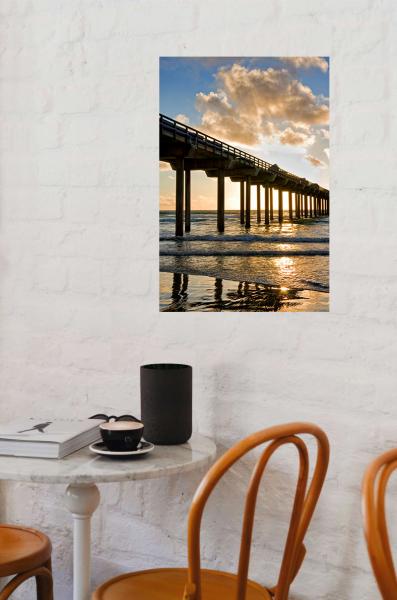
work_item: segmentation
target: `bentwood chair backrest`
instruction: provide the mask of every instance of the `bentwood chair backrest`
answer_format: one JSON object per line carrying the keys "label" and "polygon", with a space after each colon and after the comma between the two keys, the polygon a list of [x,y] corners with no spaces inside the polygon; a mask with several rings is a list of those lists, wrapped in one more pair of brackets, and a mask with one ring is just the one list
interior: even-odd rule
{"label": "bentwood chair backrest", "polygon": [[[290,586],[302,563],[306,552],[303,541],[323,485],[327,470],[329,458],[329,446],[326,434],[318,426],[308,423],[292,423],[268,428],[253,434],[238,443],[223,455],[212,467],[202,481],[194,497],[189,514],[188,529],[188,581],[185,596],[188,600],[202,600],[201,590],[200,561],[200,528],[204,508],[208,498],[216,485],[222,477],[236,462],[250,451],[263,444],[267,444],[254,467],[249,483],[245,502],[237,579],[236,600],[245,600],[255,509],[260,482],[270,458],[277,449],[285,445],[292,445],[297,449],[299,460],[298,476],[290,521],[277,583],[272,590],[275,600],[287,600]],[[313,435],[317,442],[317,455],[311,483],[308,488],[309,460],[307,445],[299,435],[304,434]]]}
{"label": "bentwood chair backrest", "polygon": [[362,491],[362,502],[365,534],[369,556],[378,586],[384,600],[397,600],[397,579],[390,544],[386,519],[385,498],[388,481],[393,471],[397,469],[397,449],[393,449],[377,457],[368,467],[364,475]]}

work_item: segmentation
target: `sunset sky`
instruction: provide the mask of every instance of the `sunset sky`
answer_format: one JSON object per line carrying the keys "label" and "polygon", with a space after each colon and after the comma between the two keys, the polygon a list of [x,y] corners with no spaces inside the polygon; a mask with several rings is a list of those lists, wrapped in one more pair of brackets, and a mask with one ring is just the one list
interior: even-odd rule
{"label": "sunset sky", "polygon": [[[264,58],[167,58],[160,58],[160,112],[240,148],[269,162],[325,187],[329,188],[329,63],[327,58],[314,57]],[[216,179],[207,178],[204,172],[192,172],[192,210],[216,209]],[[167,163],[160,163],[160,209],[175,209],[175,174]],[[227,209],[237,209],[239,205],[239,184],[226,179],[225,201]]]}

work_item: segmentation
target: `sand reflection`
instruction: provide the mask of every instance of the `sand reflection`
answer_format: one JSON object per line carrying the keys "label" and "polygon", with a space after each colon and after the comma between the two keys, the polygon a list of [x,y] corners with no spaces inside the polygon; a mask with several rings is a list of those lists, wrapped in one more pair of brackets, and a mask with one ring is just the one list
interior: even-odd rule
{"label": "sand reflection", "polygon": [[[293,289],[284,286],[280,287],[273,287],[259,283],[244,281],[232,281],[219,278],[181,273],[160,273],[160,311],[167,312],[202,311],[207,312],[233,311],[256,312],[301,311],[328,311],[328,293]],[[280,268],[293,268],[293,260],[286,257],[280,259]]]}

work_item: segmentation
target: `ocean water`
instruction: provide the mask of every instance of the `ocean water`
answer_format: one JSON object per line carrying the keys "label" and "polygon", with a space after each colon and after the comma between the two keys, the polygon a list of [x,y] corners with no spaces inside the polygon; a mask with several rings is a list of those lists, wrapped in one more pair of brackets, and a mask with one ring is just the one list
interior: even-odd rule
{"label": "ocean water", "polygon": [[229,211],[225,213],[225,231],[221,235],[217,231],[217,218],[216,211],[193,211],[191,218],[191,232],[182,238],[175,238],[175,213],[171,211],[160,211],[160,271],[165,272],[197,274],[233,281],[263,284],[274,287],[329,292],[329,217],[308,218],[290,222],[285,212],[283,223],[279,224],[276,210],[273,221],[268,225],[256,223],[256,211],[251,212],[251,229],[246,229],[239,221],[239,211]]}

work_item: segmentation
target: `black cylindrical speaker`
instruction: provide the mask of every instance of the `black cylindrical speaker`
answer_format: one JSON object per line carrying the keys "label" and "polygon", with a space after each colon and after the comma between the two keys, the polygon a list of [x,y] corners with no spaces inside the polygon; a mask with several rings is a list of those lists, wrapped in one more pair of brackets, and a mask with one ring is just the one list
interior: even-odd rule
{"label": "black cylindrical speaker", "polygon": [[141,378],[141,419],[144,424],[144,437],[147,441],[161,445],[171,445],[184,443],[191,437],[192,431],[192,367],[188,365],[163,363],[165,364],[150,364],[141,366],[140,372]]}

